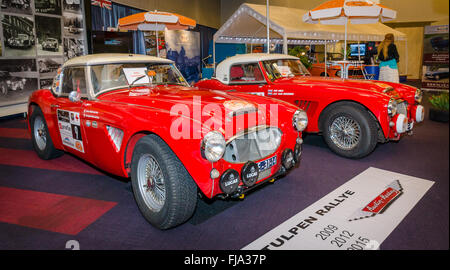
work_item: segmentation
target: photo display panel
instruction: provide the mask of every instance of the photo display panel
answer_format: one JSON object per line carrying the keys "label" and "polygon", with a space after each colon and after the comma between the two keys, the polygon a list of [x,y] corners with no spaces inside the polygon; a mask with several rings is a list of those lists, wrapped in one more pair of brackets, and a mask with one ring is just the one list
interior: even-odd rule
{"label": "photo display panel", "polygon": [[423,55],[422,78],[422,89],[427,90],[435,90],[448,91],[449,87],[449,24],[445,25],[439,25],[425,26],[424,31],[424,44]]}
{"label": "photo display panel", "polygon": [[[57,70],[67,59],[86,54],[86,30],[84,16],[83,0],[0,0],[1,5],[0,12],[0,117],[7,115],[8,107],[27,103],[29,95],[37,89],[50,88]],[[26,112],[26,110],[15,113]]]}

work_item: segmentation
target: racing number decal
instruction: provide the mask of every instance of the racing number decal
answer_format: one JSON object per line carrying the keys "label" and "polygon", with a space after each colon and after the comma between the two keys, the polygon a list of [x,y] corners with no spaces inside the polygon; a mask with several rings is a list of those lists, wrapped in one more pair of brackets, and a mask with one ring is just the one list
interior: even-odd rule
{"label": "racing number decal", "polygon": [[61,110],[57,110],[58,123],[58,127],[60,132],[61,138],[63,144],[80,152],[84,153],[84,148],[80,125],[80,114],[76,112]]}

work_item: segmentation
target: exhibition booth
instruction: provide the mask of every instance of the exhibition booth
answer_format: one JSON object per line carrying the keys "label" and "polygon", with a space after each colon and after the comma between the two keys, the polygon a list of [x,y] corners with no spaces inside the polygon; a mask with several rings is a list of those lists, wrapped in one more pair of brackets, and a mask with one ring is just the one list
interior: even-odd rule
{"label": "exhibition booth", "polygon": [[[250,44],[247,46],[266,44],[268,34],[271,44],[282,46],[282,53],[288,54],[288,46],[303,45],[323,45],[323,49],[325,66],[324,72],[327,73],[326,68],[328,66],[326,54],[330,47],[334,48],[339,41],[343,42],[347,37],[347,40],[359,44],[359,43],[376,42],[382,41],[387,33],[392,33],[399,46],[404,46],[407,55],[407,39],[406,35],[379,22],[367,24],[349,24],[345,34],[345,27],[338,25],[330,25],[305,22],[298,20],[308,13],[308,10],[276,6],[268,6],[245,3],[242,4],[214,35],[213,42],[213,55],[216,55],[215,43]],[[405,75],[408,74],[408,61],[406,56],[404,61],[401,62],[401,68]],[[224,59],[227,55],[223,56],[219,51],[220,58],[213,57],[214,64]],[[365,53],[366,47],[364,47],[364,52],[358,54],[358,61]],[[267,33],[267,23],[269,23],[269,33]],[[271,18],[267,21],[267,13]],[[342,51],[334,49],[336,53]],[[341,48],[347,45],[340,45]]]}
{"label": "exhibition booth", "polygon": [[[266,16],[268,11],[270,17],[269,21],[270,31],[269,35],[273,42],[283,45],[283,53],[288,54],[287,45],[296,44],[308,44],[319,42],[322,44],[326,41],[331,42],[343,41],[345,37],[345,29],[343,26],[333,25],[313,24],[298,20],[308,13],[308,10],[276,6],[270,6],[268,10],[265,5],[260,5],[244,3],[234,13],[218,30],[214,36],[214,42],[219,43],[265,43],[267,36],[266,30],[267,20]],[[348,40],[359,42],[372,41],[382,41],[386,33],[393,33],[397,41],[407,41],[406,35],[381,23],[375,23],[373,24],[361,24],[357,25],[353,24],[348,24]]]}
{"label": "exhibition booth", "polygon": [[[408,0],[391,10],[389,1],[360,0],[300,1],[240,1],[208,0],[188,1],[192,8],[180,8],[181,1],[37,0],[2,0],[0,15],[0,250],[179,250],[172,258],[160,253],[149,259],[165,258],[172,265],[236,266],[246,264],[246,259],[229,256],[228,251],[240,250],[257,255],[250,264],[266,265],[273,255],[260,250],[448,250],[449,215],[448,50],[448,24],[403,21],[401,15]],[[409,45],[418,39],[403,29],[412,25],[421,31],[421,55],[411,51]],[[221,250],[217,257],[199,256],[199,250]],[[412,67],[418,69],[421,79],[409,76]],[[411,60],[420,59],[421,67],[411,65]],[[207,19],[220,16],[215,25]],[[212,1],[217,10],[209,10]],[[230,16],[224,15],[231,6]]]}

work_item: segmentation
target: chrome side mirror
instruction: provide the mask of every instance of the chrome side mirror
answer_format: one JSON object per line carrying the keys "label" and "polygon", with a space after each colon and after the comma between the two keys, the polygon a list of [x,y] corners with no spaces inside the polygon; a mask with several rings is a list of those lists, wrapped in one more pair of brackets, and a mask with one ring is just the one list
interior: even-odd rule
{"label": "chrome side mirror", "polygon": [[81,97],[81,94],[79,92],[75,91],[71,91],[68,97],[71,102],[75,102],[75,103],[80,101]]}

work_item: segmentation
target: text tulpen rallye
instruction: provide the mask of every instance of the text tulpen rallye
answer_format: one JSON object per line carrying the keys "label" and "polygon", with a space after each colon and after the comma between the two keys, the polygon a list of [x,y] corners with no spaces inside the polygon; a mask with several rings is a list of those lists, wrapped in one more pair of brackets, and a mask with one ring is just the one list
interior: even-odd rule
{"label": "text tulpen rallye", "polygon": [[282,101],[240,93],[230,93],[189,87],[172,61],[143,55],[113,54],[99,54],[74,58],[66,62],[59,71],[50,90],[43,89],[34,92],[29,98],[28,121],[34,147],[39,156],[44,159],[54,158],[66,151],[88,162],[109,173],[123,177],[131,177],[133,192],[139,208],[146,219],[155,226],[162,229],[171,228],[188,220],[195,211],[198,193],[208,198],[221,197],[238,197],[257,185],[282,175],[299,163],[302,152],[302,131],[306,128],[308,120],[305,112],[297,107]]}

